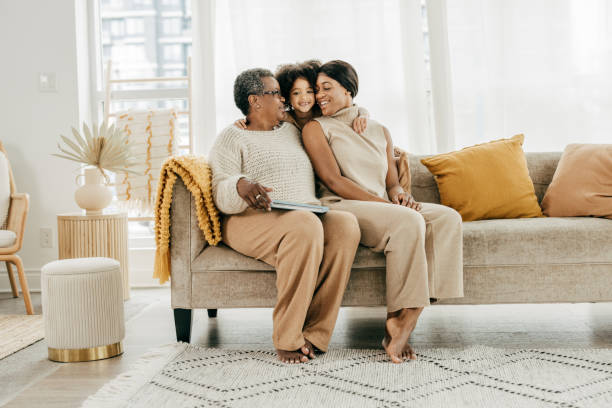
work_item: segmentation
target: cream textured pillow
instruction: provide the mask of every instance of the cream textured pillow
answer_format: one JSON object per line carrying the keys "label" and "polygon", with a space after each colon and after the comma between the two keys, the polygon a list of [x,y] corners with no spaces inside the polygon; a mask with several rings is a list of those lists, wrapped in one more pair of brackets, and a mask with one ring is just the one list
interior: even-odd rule
{"label": "cream textured pillow", "polygon": [[10,202],[10,194],[11,196],[10,186],[9,163],[4,153],[0,151],[0,229],[4,229],[7,219],[9,210]]}
{"label": "cream textured pillow", "polygon": [[604,217],[612,219],[612,144],[570,144],[565,149],[558,164],[552,180],[546,192],[542,202],[542,207],[545,215],[553,217],[576,216],[589,216]]}
{"label": "cream textured pillow", "polygon": [[538,217],[542,214],[537,200],[533,183],[529,175],[526,161],[522,147],[524,135],[520,134],[508,139],[498,140],[465,148],[459,151],[447,153],[420,160],[435,177],[440,195],[441,204],[451,207],[460,213],[464,221],[491,219]]}

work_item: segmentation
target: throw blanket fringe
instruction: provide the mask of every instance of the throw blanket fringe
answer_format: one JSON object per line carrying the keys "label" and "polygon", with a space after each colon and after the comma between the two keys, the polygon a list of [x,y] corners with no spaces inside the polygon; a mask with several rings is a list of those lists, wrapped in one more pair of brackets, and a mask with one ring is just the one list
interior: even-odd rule
{"label": "throw blanket fringe", "polygon": [[155,204],[155,231],[156,249],[153,278],[159,279],[161,285],[169,279],[171,271],[170,254],[170,210],[173,188],[177,178],[180,177],[194,198],[199,226],[208,244],[215,246],[221,241],[221,226],[219,214],[212,197],[212,191],[211,170],[204,158],[191,155],[170,157],[163,163],[159,179]]}

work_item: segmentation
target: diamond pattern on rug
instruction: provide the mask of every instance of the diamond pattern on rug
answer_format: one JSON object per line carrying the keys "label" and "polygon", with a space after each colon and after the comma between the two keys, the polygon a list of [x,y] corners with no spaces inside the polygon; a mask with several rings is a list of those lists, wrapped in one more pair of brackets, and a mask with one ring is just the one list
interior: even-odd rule
{"label": "diamond pattern on rug", "polygon": [[[208,349],[190,345],[177,344],[184,349],[157,371],[129,397],[128,407],[160,406],[248,408],[253,407],[412,407],[612,407],[612,349],[574,350],[517,350],[492,348],[480,346],[463,349],[431,349],[417,350],[418,360],[397,365],[389,363],[383,350],[333,350],[306,364],[287,365],[279,362],[274,352],[214,349]],[[108,389],[117,385],[110,383]]]}

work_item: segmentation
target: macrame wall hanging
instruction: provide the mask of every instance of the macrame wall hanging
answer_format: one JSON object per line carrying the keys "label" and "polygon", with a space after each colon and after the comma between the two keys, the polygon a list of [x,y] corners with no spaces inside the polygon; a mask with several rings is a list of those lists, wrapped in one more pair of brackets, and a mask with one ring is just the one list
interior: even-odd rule
{"label": "macrame wall hanging", "polygon": [[127,133],[129,142],[133,145],[132,150],[140,164],[132,169],[142,173],[138,175],[123,173],[117,173],[115,183],[118,206],[132,215],[143,216],[149,216],[153,214],[153,210],[158,179],[163,162],[170,156],[176,155],[178,148],[176,133],[176,113],[172,108],[163,110],[150,110],[118,112],[116,116],[117,120],[116,125]]}

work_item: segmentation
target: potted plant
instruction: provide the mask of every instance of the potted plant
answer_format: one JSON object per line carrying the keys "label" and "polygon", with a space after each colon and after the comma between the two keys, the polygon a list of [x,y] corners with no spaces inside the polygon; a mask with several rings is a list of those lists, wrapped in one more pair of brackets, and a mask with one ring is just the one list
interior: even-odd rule
{"label": "potted plant", "polygon": [[84,184],[75,191],[75,200],[80,207],[86,210],[87,215],[101,214],[104,208],[108,206],[112,199],[112,192],[108,186],[109,178],[105,171],[114,172],[125,172],[137,174],[139,173],[130,169],[137,164],[131,151],[131,144],[126,133],[113,125],[109,126],[105,120],[99,127],[93,126],[93,134],[84,122],[83,127],[83,136],[72,126],[72,132],[74,136],[74,141],[60,134],[60,138],[66,145],[57,144],[61,154],[52,154],[55,156],[77,162],[85,165],[84,173],[76,177],[84,176],[85,180]]}

